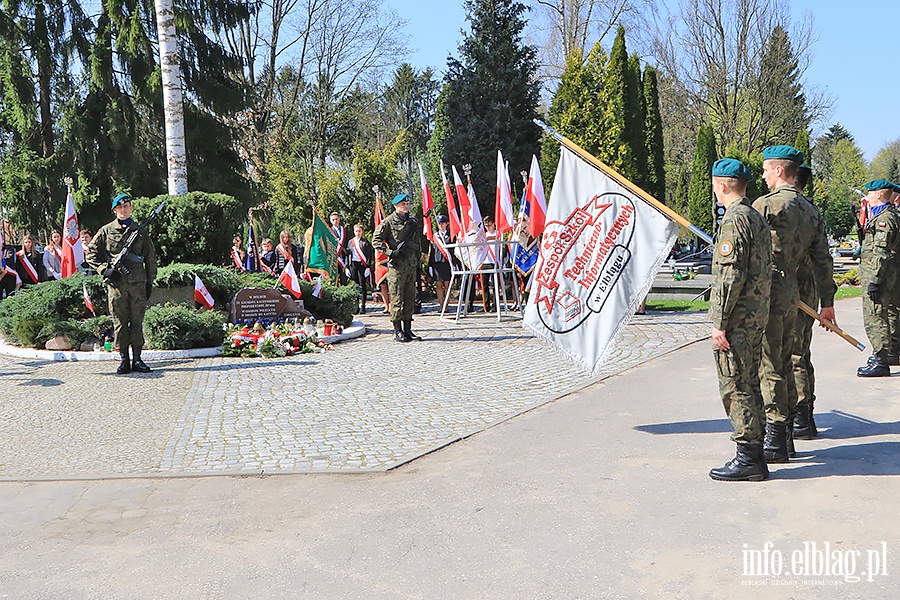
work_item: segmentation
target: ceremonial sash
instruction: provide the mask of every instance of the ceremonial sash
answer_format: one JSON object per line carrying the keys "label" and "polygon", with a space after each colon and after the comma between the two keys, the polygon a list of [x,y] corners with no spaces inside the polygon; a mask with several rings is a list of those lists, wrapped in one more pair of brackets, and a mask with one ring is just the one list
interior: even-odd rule
{"label": "ceremonial sash", "polygon": [[499,264],[495,252],[494,243],[497,238],[494,238],[489,238],[488,237],[486,241],[490,244],[487,247],[491,259],[495,265]]}
{"label": "ceremonial sash", "polygon": [[293,262],[293,256],[292,252],[287,251],[280,243],[276,248],[277,248],[287,262]]}
{"label": "ceremonial sash", "polygon": [[[51,250],[56,258],[60,266],[61,271],[62,260],[62,256],[61,251],[51,244]],[[54,278],[58,280],[61,279],[61,272],[54,272],[53,274]]]}
{"label": "ceremonial sash", "polygon": [[237,267],[240,271],[244,271],[245,268],[240,259],[240,255],[238,250],[234,246],[231,250],[231,254],[234,262]]}
{"label": "ceremonial sash", "polygon": [[338,250],[337,257],[338,263],[341,269],[347,268],[341,256],[344,250],[346,242],[346,230],[342,225],[337,227],[333,227],[332,230],[338,240]]}
{"label": "ceremonial sash", "polygon": [[30,262],[23,250],[20,250],[16,253],[19,257],[20,261],[24,267],[27,274],[32,280],[34,284],[39,283],[39,280],[37,272],[33,265]]}
{"label": "ceremonial sash", "polygon": [[450,254],[444,244],[447,243],[443,238],[442,234],[438,234],[434,239],[434,244],[445,258],[446,262],[450,262],[451,258]]}
{"label": "ceremonial sash", "polygon": [[355,236],[351,241],[353,245],[354,250],[360,259],[359,262],[361,262],[364,266],[368,267],[369,266],[358,240]]}

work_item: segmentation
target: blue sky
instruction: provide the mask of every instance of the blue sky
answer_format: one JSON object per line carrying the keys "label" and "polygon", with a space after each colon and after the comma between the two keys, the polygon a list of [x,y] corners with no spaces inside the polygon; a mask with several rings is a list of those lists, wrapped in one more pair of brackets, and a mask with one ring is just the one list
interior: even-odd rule
{"label": "blue sky", "polygon": [[[900,78],[897,74],[897,61],[900,54],[900,37],[895,33],[900,20],[900,2],[893,0],[857,0],[851,3],[832,0],[794,0],[791,4],[795,17],[809,11],[814,15],[817,40],[812,48],[812,61],[806,74],[807,82],[826,88],[835,99],[833,115],[813,134],[818,134],[831,123],[839,122],[853,134],[867,160],[871,161],[878,149],[900,137]],[[461,39],[461,30],[467,26],[461,0],[386,0],[386,4],[394,8],[400,17],[407,21],[408,44],[412,52],[408,62],[419,68],[430,66],[442,74],[449,54],[454,54]],[[889,24],[878,32],[872,26],[880,23]]]}

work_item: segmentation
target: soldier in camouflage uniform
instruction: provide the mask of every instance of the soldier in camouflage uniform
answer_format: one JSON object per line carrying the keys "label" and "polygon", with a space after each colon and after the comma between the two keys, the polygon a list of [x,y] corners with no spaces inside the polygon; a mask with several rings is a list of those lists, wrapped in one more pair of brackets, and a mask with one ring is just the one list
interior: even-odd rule
{"label": "soldier in camouflage uniform", "polygon": [[[833,260],[829,249],[824,220],[820,212],[810,199],[804,196],[800,206],[804,214],[801,224],[801,248],[807,248],[806,252],[801,252],[797,275],[800,300],[815,309],[821,304],[823,313],[833,317],[834,296],[836,289],[833,277]],[[793,457],[791,438],[811,439],[817,435],[813,417],[815,382],[810,349],[814,319],[798,308],[792,344],[793,381],[789,380],[789,391],[793,416],[789,438],[789,454]],[[796,184],[798,191],[805,188],[811,174],[810,168],[804,164],[799,169]]]}
{"label": "soldier in camouflage uniform", "polygon": [[[894,286],[892,300],[888,313],[891,326],[891,339],[890,350],[887,356],[888,364],[895,366],[900,366],[900,276],[898,275],[897,281]],[[892,203],[896,210],[900,211],[900,186],[896,182],[892,182],[893,192]],[[900,275],[900,253],[899,251],[895,256],[894,262],[896,270]]]}
{"label": "soldier in camouflage uniform", "polygon": [[710,477],[717,480],[762,480],[768,477],[768,469],[763,458],[763,443],[765,416],[759,381],[761,344],[769,312],[769,299],[772,274],[772,246],[768,223],[751,205],[745,196],[747,183],[752,176],[743,164],[733,159],[722,159],[713,164],[712,179],[715,195],[726,210],[715,240],[712,269],[712,280],[709,316],[713,324],[714,353],[723,405],[734,429],[732,439],[738,445],[735,457],[723,466],[710,471]]}
{"label": "soldier in camouflage uniform", "polygon": [[423,339],[412,332],[411,323],[415,306],[417,283],[416,278],[417,268],[421,255],[418,232],[419,228],[417,220],[409,216],[410,204],[407,194],[399,194],[391,201],[396,210],[377,227],[373,237],[373,246],[389,257],[387,280],[391,299],[391,318],[395,331],[395,340],[399,342],[417,341]]}
{"label": "soldier in camouflage uniform", "polygon": [[791,415],[791,406],[789,386],[793,386],[793,368],[791,358],[793,334],[799,300],[796,272],[801,252],[801,224],[804,217],[800,203],[805,201],[793,184],[803,159],[803,154],[790,146],[775,146],[764,149],[763,177],[771,192],[757,199],[752,205],[769,223],[773,252],[773,268],[769,317],[763,341],[760,380],[767,418],[764,454],[767,462],[788,462],[788,425]]}
{"label": "soldier in camouflage uniform", "polygon": [[863,289],[863,317],[865,329],[873,351],[866,365],[858,369],[857,374],[861,377],[890,377],[888,356],[891,342],[891,323],[888,315],[893,303],[898,278],[897,265],[897,254],[900,249],[900,216],[892,204],[893,184],[884,180],[874,180],[866,184],[869,213],[861,249],[859,273]]}
{"label": "soldier in camouflage uniform", "polygon": [[[108,285],[108,295],[109,309],[113,319],[115,339],[121,358],[116,374],[126,374],[132,371],[147,373],[151,370],[140,358],[144,342],[142,323],[157,270],[155,250],[147,231],[131,219],[131,197],[127,194],[118,194],[111,205],[117,218],[101,228],[87,248],[86,260],[93,269],[102,274]],[[128,236],[136,227],[140,233],[137,240],[125,258],[125,266],[129,271],[127,275],[112,269],[111,264],[116,256],[121,252]],[[130,359],[129,348],[132,354]]]}

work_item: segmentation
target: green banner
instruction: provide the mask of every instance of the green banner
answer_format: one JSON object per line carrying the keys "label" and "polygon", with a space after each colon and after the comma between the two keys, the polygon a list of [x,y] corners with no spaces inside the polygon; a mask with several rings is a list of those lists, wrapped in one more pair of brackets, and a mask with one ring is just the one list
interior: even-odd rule
{"label": "green banner", "polygon": [[317,273],[327,276],[330,282],[336,285],[339,279],[337,246],[338,242],[330,228],[315,209],[314,212],[311,239],[307,241],[309,252],[306,270],[310,272]]}

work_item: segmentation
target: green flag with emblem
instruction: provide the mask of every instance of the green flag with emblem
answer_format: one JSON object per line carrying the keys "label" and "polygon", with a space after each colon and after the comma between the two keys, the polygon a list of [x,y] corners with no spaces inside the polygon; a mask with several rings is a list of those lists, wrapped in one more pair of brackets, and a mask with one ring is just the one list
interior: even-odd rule
{"label": "green flag with emblem", "polygon": [[313,223],[310,239],[306,240],[308,249],[307,271],[327,276],[332,283],[336,283],[339,279],[337,246],[339,242],[328,225],[314,208]]}

